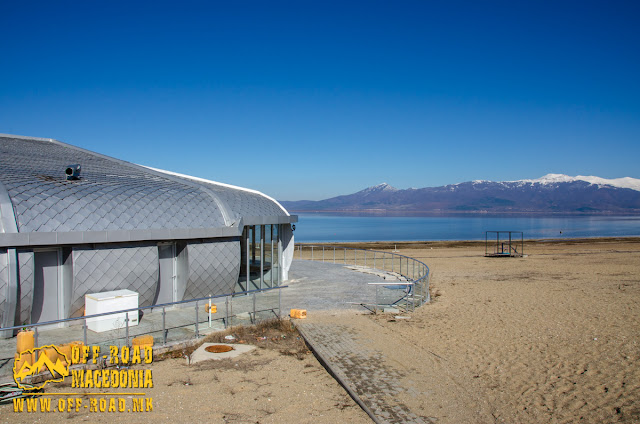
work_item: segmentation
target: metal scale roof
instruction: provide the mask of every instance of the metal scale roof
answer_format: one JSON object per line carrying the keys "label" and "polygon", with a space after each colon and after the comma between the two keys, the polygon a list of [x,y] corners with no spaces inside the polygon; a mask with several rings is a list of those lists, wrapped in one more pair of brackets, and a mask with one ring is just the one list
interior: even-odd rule
{"label": "metal scale roof", "polygon": [[[297,217],[292,217],[274,200],[258,192],[140,166],[75,147],[54,140],[6,135],[0,135],[0,194],[1,212],[0,233],[48,233],[49,237],[30,237],[35,240],[53,240],[51,234],[55,233],[57,242],[62,238],[69,242],[88,241],[123,241],[139,239],[182,238],[196,234],[193,229],[209,229],[201,233],[208,236],[237,234],[242,225],[295,222]],[[64,171],[71,164],[81,164],[80,180],[67,180]],[[87,233],[73,238],[63,233]],[[12,244],[9,239],[0,245]],[[14,218],[8,217],[12,208]]]}

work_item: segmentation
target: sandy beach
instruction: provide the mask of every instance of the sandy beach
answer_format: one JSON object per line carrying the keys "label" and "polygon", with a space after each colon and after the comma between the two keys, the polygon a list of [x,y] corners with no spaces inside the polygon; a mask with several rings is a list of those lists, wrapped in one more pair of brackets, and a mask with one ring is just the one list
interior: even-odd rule
{"label": "sandy beach", "polygon": [[[391,365],[406,369],[406,385],[413,387],[413,395],[401,400],[416,413],[437,423],[492,422],[519,423],[640,422],[640,402],[640,239],[606,239],[574,241],[525,242],[525,258],[484,258],[484,242],[395,243],[401,254],[417,258],[430,266],[432,302],[414,311],[407,320],[399,320],[390,315],[371,315],[362,310],[321,313],[307,319],[328,323],[348,323],[358,326]],[[188,366],[184,358],[168,358],[153,363],[154,387],[147,392],[153,399],[153,412],[132,414],[71,412],[44,414],[14,413],[11,406],[0,407],[1,422],[124,422],[133,421],[175,422],[194,421],[246,423],[361,423],[372,422],[293,334],[278,328],[269,332],[239,335],[260,348],[233,360],[214,361]],[[393,243],[367,244],[374,249],[394,249]],[[56,387],[50,391],[63,391],[66,387]],[[288,336],[292,343],[281,342]]]}
{"label": "sandy beach", "polygon": [[[407,340],[415,354],[430,356],[457,385],[457,392],[465,395],[468,411],[477,411],[476,422],[542,423],[553,422],[638,422],[640,418],[640,340],[638,336],[640,324],[640,244],[635,240],[586,240],[578,242],[549,242],[525,243],[525,258],[483,258],[484,243],[437,243],[432,246],[408,245],[409,249],[398,246],[402,253],[422,260],[431,267],[433,302],[417,310],[409,322],[388,320],[385,316],[370,317],[397,340]],[[439,422],[461,422],[449,418],[455,411],[442,410]],[[443,406],[447,399],[439,399]]]}

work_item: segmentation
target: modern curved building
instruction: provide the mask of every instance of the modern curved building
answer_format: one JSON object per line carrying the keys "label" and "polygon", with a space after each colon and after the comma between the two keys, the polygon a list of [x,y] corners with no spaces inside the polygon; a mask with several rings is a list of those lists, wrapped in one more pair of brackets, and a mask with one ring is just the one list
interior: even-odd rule
{"label": "modern curved building", "polygon": [[140,306],[144,306],[275,286],[286,280],[293,253],[293,236],[291,224],[297,221],[278,202],[259,192],[187,176],[144,167],[95,153],[53,140],[0,134],[0,324],[5,327],[83,316],[85,294],[125,289],[138,292]]}

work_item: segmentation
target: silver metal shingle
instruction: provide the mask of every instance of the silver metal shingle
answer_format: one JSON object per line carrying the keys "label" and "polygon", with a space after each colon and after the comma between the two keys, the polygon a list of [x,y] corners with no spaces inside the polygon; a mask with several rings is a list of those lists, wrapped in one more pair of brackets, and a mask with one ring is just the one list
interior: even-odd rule
{"label": "silver metal shingle", "polygon": [[158,278],[158,254],[156,245],[135,245],[130,247],[115,248],[111,247],[83,248],[73,248],[73,287],[71,303],[70,316],[83,316],[84,294],[124,289],[133,290],[139,294],[139,306],[150,306],[154,299]]}
{"label": "silver metal shingle", "polygon": [[184,296],[186,299],[220,295],[233,292],[239,275],[240,259],[240,245],[238,240],[228,242],[194,243],[188,243],[189,278]]}

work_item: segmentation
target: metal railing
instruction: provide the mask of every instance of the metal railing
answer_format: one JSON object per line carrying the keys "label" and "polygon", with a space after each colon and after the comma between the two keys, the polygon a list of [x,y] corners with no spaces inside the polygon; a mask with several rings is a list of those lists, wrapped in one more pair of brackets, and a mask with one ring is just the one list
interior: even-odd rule
{"label": "metal railing", "polygon": [[[251,324],[260,320],[261,315],[264,319],[272,316],[280,318],[281,314],[281,290],[289,286],[279,286],[275,287],[221,295],[204,297],[142,307],[121,310],[77,317],[9,327],[0,327],[0,334],[13,334],[14,330],[28,328],[34,330],[34,346],[39,347],[39,327],[68,323],[66,330],[73,327],[68,325],[82,320],[83,343],[87,346],[88,338],[87,331],[91,320],[115,315],[126,314],[122,326],[109,331],[120,330],[124,329],[124,336],[105,335],[97,344],[101,344],[106,340],[115,340],[124,339],[128,346],[133,326],[128,325],[130,321],[129,314],[139,316],[140,311],[162,310],[162,328],[152,324],[150,329],[140,325],[134,327],[140,329],[135,336],[143,335],[162,331],[162,344],[167,345],[168,330],[195,326],[194,334],[196,338],[200,337],[200,325],[207,322],[210,328],[213,321],[221,321],[225,329],[233,324],[233,320],[243,314],[247,314]],[[210,314],[204,312],[205,319],[200,318],[200,308],[204,305],[219,303],[224,298],[224,317],[212,319]],[[258,305],[257,296],[267,296],[277,290],[277,305],[272,301],[271,305]],[[185,308],[178,307],[194,303],[195,309],[194,320],[184,317]],[[174,324],[167,324],[167,314],[183,312]],[[241,304],[236,308],[246,312],[233,314],[234,302]],[[61,328],[47,329],[46,333],[51,333]]]}
{"label": "metal railing", "polygon": [[348,302],[360,304],[366,307],[372,306],[375,313],[380,308],[398,306],[410,311],[421,305],[430,301],[429,284],[430,276],[429,267],[418,259],[392,252],[362,249],[341,246],[327,245],[313,245],[297,244],[293,259],[298,259],[327,262],[331,263],[357,266],[394,275],[402,282],[384,282],[368,283],[369,286],[375,287],[375,298],[362,302]]}

